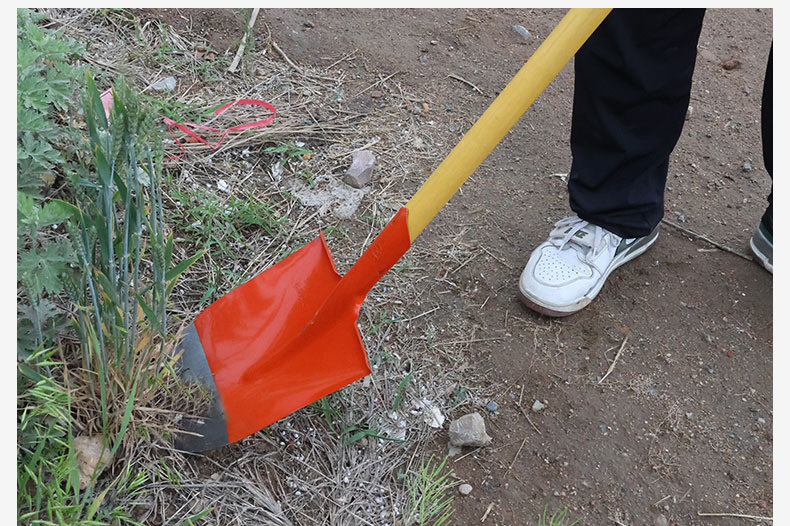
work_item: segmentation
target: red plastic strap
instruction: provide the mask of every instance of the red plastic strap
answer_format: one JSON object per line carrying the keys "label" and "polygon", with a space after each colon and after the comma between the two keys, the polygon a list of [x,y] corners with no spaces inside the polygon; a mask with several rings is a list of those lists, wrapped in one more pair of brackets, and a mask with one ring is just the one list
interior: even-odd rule
{"label": "red plastic strap", "polygon": [[[274,121],[276,114],[276,109],[272,104],[258,99],[238,99],[240,100],[230,102],[218,108],[214,112],[215,115],[219,115],[231,106],[252,105],[262,106],[273,113],[268,117],[264,119],[245,123],[228,128],[224,130],[204,125],[195,124],[190,122],[178,123],[169,118],[163,118],[164,123],[168,125],[168,130],[172,137],[184,152],[176,156],[166,159],[166,161],[174,160],[185,155],[186,151],[182,143],[174,134],[173,129],[176,128],[183,132],[191,138],[190,142],[199,142],[205,144],[214,150],[218,149],[230,131],[240,131],[268,125]],[[214,145],[210,144],[207,140],[196,133],[192,130],[206,130],[214,132],[223,132],[218,142]]]}

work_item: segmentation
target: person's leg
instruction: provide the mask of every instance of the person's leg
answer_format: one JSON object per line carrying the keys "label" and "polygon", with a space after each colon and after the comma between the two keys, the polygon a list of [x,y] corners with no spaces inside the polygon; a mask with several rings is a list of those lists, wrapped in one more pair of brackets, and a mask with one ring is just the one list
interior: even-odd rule
{"label": "person's leg", "polygon": [[571,138],[572,164],[569,181],[570,206],[579,217],[623,237],[631,238],[645,236],[652,232],[663,216],[664,190],[670,155],[680,135],[687,111],[700,31],[704,14],[704,9],[614,9],[575,57],[575,86]]}
{"label": "person's leg", "polygon": [[[766,169],[772,180],[773,174],[773,167],[772,163],[773,157],[773,110],[772,106],[773,96],[773,89],[772,60],[773,54],[771,46],[765,77],[762,101],[761,121],[762,127],[762,136],[764,163]],[[762,218],[762,223],[767,227],[768,231],[772,233],[773,222],[772,197],[772,189],[768,197],[769,205]]]}
{"label": "person's leg", "polygon": [[571,136],[572,164],[569,182],[570,205],[576,216],[559,221],[547,240],[533,251],[520,279],[519,292],[524,303],[533,310],[552,316],[564,316],[582,309],[595,298],[613,270],[646,251],[656,239],[663,212],[664,188],[670,155],[680,135],[687,110],[698,39],[705,10],[614,9],[578,53],[575,60],[575,86]]}
{"label": "person's leg", "polygon": [[[762,99],[761,117],[764,164],[767,171],[772,179],[773,163],[773,112],[772,103],[773,99],[772,52],[771,48],[766,69]],[[756,260],[768,270],[773,272],[772,255],[773,241],[772,243],[773,224],[772,189],[768,197],[768,206],[762,217],[761,222],[750,241],[750,246]]]}

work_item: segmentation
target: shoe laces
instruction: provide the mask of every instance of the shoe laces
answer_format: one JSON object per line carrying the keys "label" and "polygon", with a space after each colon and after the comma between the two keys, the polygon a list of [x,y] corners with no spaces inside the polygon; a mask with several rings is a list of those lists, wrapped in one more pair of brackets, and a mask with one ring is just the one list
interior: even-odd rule
{"label": "shoe laces", "polygon": [[587,262],[592,262],[607,245],[616,246],[620,241],[619,237],[601,227],[592,224],[576,216],[569,216],[555,223],[555,229],[550,233],[549,241],[560,250],[567,248],[574,248],[581,252]]}

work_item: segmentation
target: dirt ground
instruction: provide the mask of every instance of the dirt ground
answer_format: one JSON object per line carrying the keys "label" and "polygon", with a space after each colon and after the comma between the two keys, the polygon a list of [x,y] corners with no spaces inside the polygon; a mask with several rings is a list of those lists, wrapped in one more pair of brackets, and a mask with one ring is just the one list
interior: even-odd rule
{"label": "dirt ground", "polygon": [[[481,408],[494,444],[451,462],[457,476],[474,487],[470,497],[456,499],[455,523],[502,524],[533,524],[543,509],[567,506],[582,524],[653,524],[661,513],[673,524],[743,524],[742,519],[699,517],[698,512],[772,515],[772,276],[754,263],[664,224],[658,243],[647,254],[616,272],[592,306],[562,321],[541,317],[522,307],[517,297],[517,278],[532,248],[544,240],[554,222],[568,214],[564,175],[568,172],[573,70],[569,64],[416,242],[430,252],[459,237],[482,250],[450,279],[440,279],[427,268],[423,305],[413,307],[417,313],[439,305],[430,322],[439,328],[460,323],[474,326],[477,342],[470,345],[468,361],[486,377],[498,410]],[[560,10],[270,10],[261,12],[273,38],[295,63],[326,66],[343,57],[349,85],[360,90],[391,73],[422,100],[415,102],[414,119],[433,128],[437,147],[447,153],[561,18]],[[693,109],[671,161],[664,218],[746,255],[749,239],[760,218],[770,184],[762,162],[759,115],[763,76],[772,34],[771,9],[709,10],[701,36],[691,102]],[[346,103],[357,111],[387,105],[387,94],[369,91]],[[599,383],[626,338],[622,353],[611,375]],[[720,63],[733,57],[742,63],[736,70],[723,70]],[[446,453],[446,430],[434,442],[437,453]],[[528,28],[531,37],[524,39],[511,28],[516,23]],[[534,399],[546,404],[544,411],[531,413]],[[425,177],[442,159],[424,165]],[[469,85],[448,76],[461,76]]]}
{"label": "dirt ground", "polygon": [[[493,444],[449,458],[457,480],[473,485],[470,496],[456,498],[453,524],[537,524],[540,512],[567,507],[580,524],[654,525],[662,514],[670,525],[741,525],[744,519],[698,516],[699,512],[771,516],[773,503],[772,276],[747,257],[749,239],[763,212],[771,181],[763,167],[759,115],[764,69],[771,43],[773,12],[765,9],[708,10],[702,32],[688,120],[672,157],[667,184],[665,218],[686,231],[664,223],[658,241],[648,253],[614,273],[597,299],[584,312],[556,321],[526,309],[517,298],[517,281],[532,249],[546,238],[554,222],[570,214],[566,188],[573,85],[573,64],[567,66],[412,246],[412,266],[408,275],[419,299],[405,306],[411,329],[440,350],[450,346],[462,350],[450,359],[437,352],[436,367],[455,367],[468,382],[445,394],[446,423],[433,434],[431,454],[447,455],[448,421],[475,410],[484,415]],[[262,9],[255,25],[255,37],[274,41],[294,65],[344,70],[343,107],[351,113],[374,115],[397,107],[424,143],[403,158],[419,168],[401,181],[403,196],[414,192],[562,18],[562,9],[399,9],[377,10]],[[203,38],[213,52],[233,57],[243,20],[234,10],[162,9],[148,12],[182,32]],[[354,239],[365,239],[371,226],[353,219],[340,221]],[[245,455],[241,447],[209,457],[214,464],[235,462]],[[451,403],[458,391],[476,394],[464,404]],[[735,57],[741,65],[724,70],[721,63]],[[290,498],[281,488],[269,487],[279,500]],[[435,159],[416,154],[428,147],[438,153]],[[513,30],[514,23],[529,29],[526,39]],[[539,413],[531,410],[536,399],[546,406]],[[260,59],[286,60],[274,52]],[[449,252],[461,259],[438,261]],[[614,370],[601,381],[618,354]]]}

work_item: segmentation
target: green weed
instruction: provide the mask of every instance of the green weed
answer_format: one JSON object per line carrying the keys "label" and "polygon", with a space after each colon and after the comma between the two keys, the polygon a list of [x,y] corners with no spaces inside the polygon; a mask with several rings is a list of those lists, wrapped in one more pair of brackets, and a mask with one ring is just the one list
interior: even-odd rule
{"label": "green weed", "polygon": [[422,459],[417,473],[408,478],[407,482],[409,493],[411,497],[404,515],[404,524],[433,525],[440,525],[447,524],[454,511],[453,506],[454,498],[452,492],[454,484],[449,480],[453,470],[443,471],[449,457],[445,457],[440,463],[434,462],[432,455],[429,459]]}
{"label": "green weed", "polygon": [[541,526],[574,526],[580,521],[578,519],[572,522],[568,515],[569,509],[566,507],[556,511],[550,516],[548,516],[548,506],[546,506],[542,515],[540,515],[538,525]]}

